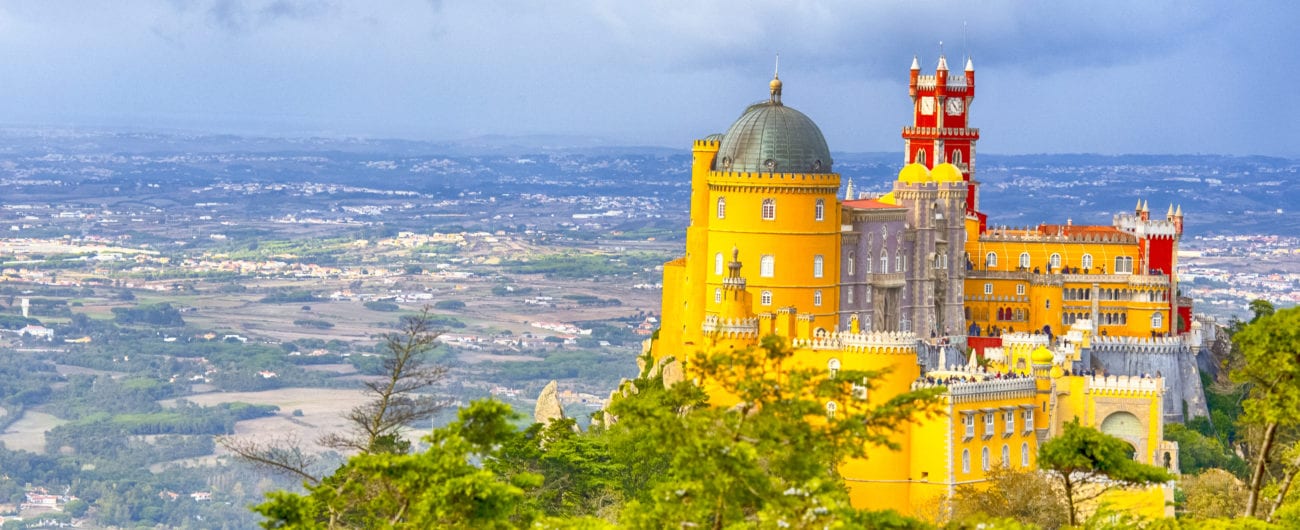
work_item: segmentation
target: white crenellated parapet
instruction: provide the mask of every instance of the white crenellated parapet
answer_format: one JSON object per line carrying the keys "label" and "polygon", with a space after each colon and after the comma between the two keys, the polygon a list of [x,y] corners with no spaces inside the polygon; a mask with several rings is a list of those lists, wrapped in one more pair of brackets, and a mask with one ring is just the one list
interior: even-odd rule
{"label": "white crenellated parapet", "polygon": [[1049,336],[1042,334],[1033,334],[1022,332],[1015,332],[1011,333],[1006,333],[1002,335],[1003,347],[1024,346],[1032,347],[1031,349],[1041,346],[1048,346]]}
{"label": "white crenellated parapet", "polygon": [[1177,337],[1130,337],[1108,336],[1096,336],[1091,338],[1091,347],[1094,352],[1148,353],[1153,354],[1175,354],[1184,350],[1183,338]]}
{"label": "white crenellated parapet", "polygon": [[791,345],[797,348],[804,348],[816,350],[841,350],[860,353],[916,353],[918,349],[918,339],[912,332],[887,331],[854,333],[848,332],[839,332],[827,333],[811,339],[794,338]]}
{"label": "white crenellated parapet", "polygon": [[1178,232],[1175,222],[1170,220],[1155,219],[1143,220],[1134,214],[1118,214],[1113,217],[1113,226],[1122,231],[1141,237],[1175,237]]}
{"label": "white crenellated parapet", "polygon": [[1165,390],[1164,379],[1159,377],[1152,377],[1117,375],[1111,375],[1105,376],[1098,375],[1085,377],[1085,393],[1117,393],[1121,395],[1137,397],[1142,396],[1153,397],[1163,395]]}
{"label": "white crenellated parapet", "polygon": [[720,334],[724,338],[758,338],[758,318],[752,318],[743,319],[737,318],[722,318],[716,315],[706,315],[702,328],[703,332],[707,334]]}
{"label": "white crenellated parapet", "polygon": [[1035,379],[1028,377],[990,379],[963,381],[955,381],[938,379],[934,381],[926,380],[914,381],[911,386],[912,390],[940,387],[947,387],[949,396],[962,397],[979,396],[986,399],[990,395],[1000,394],[1004,397],[1018,397],[1031,396],[1037,392]]}
{"label": "white crenellated parapet", "polygon": [[984,358],[989,361],[1002,364],[1006,364],[1008,360],[1004,347],[987,347],[983,350],[984,354]]}

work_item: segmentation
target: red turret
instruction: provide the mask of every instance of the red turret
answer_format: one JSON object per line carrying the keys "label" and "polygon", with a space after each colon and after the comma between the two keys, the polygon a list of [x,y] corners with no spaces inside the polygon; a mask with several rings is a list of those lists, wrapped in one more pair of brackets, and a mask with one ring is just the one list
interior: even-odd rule
{"label": "red turret", "polygon": [[975,97],[975,72],[971,58],[968,58],[965,68],[965,74],[967,86],[967,90],[966,97],[972,99]]}
{"label": "red turret", "polygon": [[909,74],[909,92],[914,108],[913,124],[903,128],[902,136],[905,141],[905,164],[920,163],[931,169],[939,163],[949,162],[959,167],[968,186],[966,214],[984,219],[978,211],[977,183],[974,179],[975,144],[979,137],[979,130],[969,127],[968,108],[974,98],[974,64],[968,59],[962,75],[951,76],[945,56],[940,55],[934,75],[921,75],[918,60],[914,57]]}
{"label": "red turret", "polygon": [[917,93],[917,87],[920,67],[916,56],[914,56],[910,71],[909,94],[915,104]]}

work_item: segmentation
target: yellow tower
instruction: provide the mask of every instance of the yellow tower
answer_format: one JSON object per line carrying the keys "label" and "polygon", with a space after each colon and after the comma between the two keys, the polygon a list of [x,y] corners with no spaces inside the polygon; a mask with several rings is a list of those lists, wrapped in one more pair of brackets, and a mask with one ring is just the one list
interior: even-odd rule
{"label": "yellow tower", "polygon": [[782,81],[774,76],[770,84],[769,100],[749,106],[725,133],[697,141],[693,149],[691,223],[687,231],[686,256],[665,264],[663,322],[657,347],[677,351],[656,351],[656,355],[685,356],[704,348],[706,342],[701,324],[709,317],[722,317],[734,301],[727,296],[728,258],[748,264],[746,276],[754,314],[773,313],[784,307],[797,307],[809,316],[800,321],[814,330],[834,331],[838,319],[840,271],[840,209],[837,198],[841,177],[832,171],[832,159],[822,132],[809,117],[782,103]]}

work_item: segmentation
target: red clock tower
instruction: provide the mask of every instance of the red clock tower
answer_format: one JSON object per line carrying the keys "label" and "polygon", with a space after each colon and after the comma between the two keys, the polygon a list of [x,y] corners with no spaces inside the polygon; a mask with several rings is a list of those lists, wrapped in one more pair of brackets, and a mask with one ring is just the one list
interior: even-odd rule
{"label": "red clock tower", "polygon": [[913,125],[902,128],[902,137],[905,141],[905,164],[920,163],[929,168],[941,163],[951,163],[959,168],[968,184],[967,215],[980,216],[982,232],[985,217],[978,212],[977,190],[978,182],[974,180],[975,145],[979,137],[979,130],[968,126],[968,111],[975,94],[975,74],[972,62],[968,59],[963,76],[950,76],[946,60],[941,54],[934,76],[921,75],[917,59],[913,60],[910,71],[909,91],[914,107]]}

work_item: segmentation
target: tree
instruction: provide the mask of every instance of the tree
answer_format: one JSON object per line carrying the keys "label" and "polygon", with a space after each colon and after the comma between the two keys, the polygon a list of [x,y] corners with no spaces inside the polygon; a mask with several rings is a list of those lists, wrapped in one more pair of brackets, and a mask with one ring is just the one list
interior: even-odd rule
{"label": "tree", "polygon": [[1192,518],[1208,519],[1225,515],[1242,513],[1246,503],[1247,493],[1246,488],[1242,481],[1225,470],[1211,468],[1197,475],[1184,475],[1179,485],[1185,497],[1181,510],[1182,514]]}
{"label": "tree", "polygon": [[1081,426],[1076,419],[1064,425],[1063,433],[1039,446],[1038,463],[1041,469],[1049,471],[1064,491],[1069,511],[1069,525],[1077,525],[1081,505],[1099,498],[1107,492],[1117,488],[1155,484],[1171,480],[1172,476],[1159,467],[1142,464],[1130,458],[1131,448],[1126,442],[1089,427]]}
{"label": "tree", "polygon": [[1006,467],[999,467],[989,473],[987,482],[983,484],[966,484],[958,486],[951,501],[952,519],[958,521],[976,519],[980,516],[1011,519],[1043,528],[1057,528],[1065,524],[1069,517],[1067,505],[1053,486],[1051,478],[1041,472],[1013,470]]}
{"label": "tree", "polygon": [[[401,454],[410,451],[410,442],[401,437],[400,429],[411,424],[429,420],[448,405],[449,400],[426,394],[446,376],[446,367],[429,363],[426,355],[435,347],[439,332],[432,329],[433,317],[426,306],[419,314],[402,318],[399,331],[384,336],[383,378],[362,383],[370,400],[354,408],[345,415],[349,425],[348,432],[328,434],[319,440],[320,445],[348,452]],[[222,438],[221,444],[245,461],[270,470],[298,476],[313,485],[320,482],[312,469],[319,461],[295,439],[283,438],[260,442],[252,439]]]}
{"label": "tree", "polygon": [[1276,310],[1272,303],[1263,299],[1257,299],[1249,302],[1249,307],[1253,314],[1253,316],[1250,323],[1254,323],[1261,319],[1275,314]]}
{"label": "tree", "polygon": [[427,451],[411,454],[375,452],[356,455],[331,475],[308,487],[305,496],[282,491],[269,494],[269,500],[253,509],[266,517],[264,528],[396,528],[400,529],[453,528],[473,529],[526,528],[540,516],[536,506],[524,493],[539,484],[540,476],[519,472],[508,479],[474,464],[476,460],[494,457],[500,449],[499,441],[515,430],[511,422],[519,418],[506,404],[489,400],[475,402],[460,411],[456,422],[434,431],[423,440],[429,444]]}
{"label": "tree", "polygon": [[1279,430],[1300,426],[1300,308],[1291,308],[1268,315],[1262,315],[1233,336],[1235,346],[1240,350],[1242,361],[1240,368],[1231,374],[1233,380],[1249,384],[1248,398],[1243,401],[1243,422],[1263,428],[1253,454],[1255,460],[1248,488],[1249,495],[1244,514],[1250,517],[1256,516],[1270,455],[1275,448]]}

